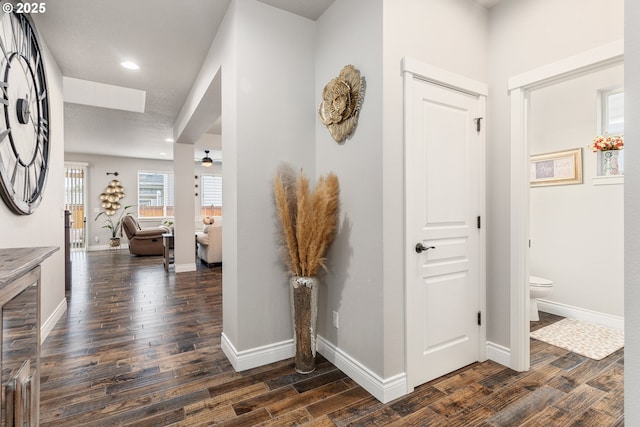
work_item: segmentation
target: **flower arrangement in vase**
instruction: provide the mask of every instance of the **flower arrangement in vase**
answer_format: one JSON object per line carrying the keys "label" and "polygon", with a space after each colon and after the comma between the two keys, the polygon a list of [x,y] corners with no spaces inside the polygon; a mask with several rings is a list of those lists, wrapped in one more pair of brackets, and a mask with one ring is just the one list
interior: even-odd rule
{"label": "flower arrangement in vase", "polygon": [[290,167],[282,166],[274,178],[274,191],[276,207],[282,230],[283,246],[286,253],[286,264],[291,275],[290,282],[290,293],[295,349],[295,368],[298,373],[311,373],[315,368],[318,280],[316,275],[320,267],[326,269],[326,253],[334,239],[337,228],[339,209],[339,180],[333,172],[324,177],[320,177],[312,192],[309,187],[309,181],[302,171],[296,176]]}
{"label": "flower arrangement in vase", "polygon": [[616,136],[611,136],[604,134],[606,135],[596,135],[593,140],[591,145],[587,146],[594,152],[598,153],[601,175],[619,175],[621,170],[620,165],[620,154],[624,147],[624,138],[622,135]]}

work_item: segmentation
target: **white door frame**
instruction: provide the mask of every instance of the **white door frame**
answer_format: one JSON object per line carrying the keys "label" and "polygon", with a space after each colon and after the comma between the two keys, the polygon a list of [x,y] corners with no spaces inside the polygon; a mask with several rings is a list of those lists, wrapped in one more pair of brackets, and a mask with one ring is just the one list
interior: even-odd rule
{"label": "white door frame", "polygon": [[529,294],[527,285],[529,281],[529,196],[529,144],[527,136],[530,91],[544,87],[623,62],[624,52],[623,39],[602,46],[532,70],[509,79],[508,88],[511,100],[511,210],[510,307],[510,347],[511,354],[510,367],[517,371],[527,371],[530,366],[529,318]]}
{"label": "white door frame", "polygon": [[[407,195],[412,194],[413,158],[414,149],[408,141],[408,131],[413,128],[412,99],[414,80],[425,81],[476,96],[481,106],[479,116],[483,118],[482,125],[486,126],[486,98],[488,94],[488,88],[487,84],[458,75],[412,58],[405,57],[402,61],[402,68],[404,88],[404,129],[405,207],[405,303],[405,366],[407,378],[407,393],[413,391],[413,374],[409,361],[409,343],[411,326],[410,321],[409,302],[414,297],[410,283],[413,276],[415,263],[414,238],[410,224],[412,224],[413,200]],[[486,318],[486,227],[482,226],[480,230],[479,241],[479,272],[480,280],[479,299],[480,309],[484,319]],[[479,334],[479,360],[486,360],[486,321],[482,320]],[[479,194],[479,214],[484,222],[486,215],[486,191],[485,186],[481,184],[481,194]],[[479,169],[481,183],[485,182],[486,170],[484,161]],[[480,142],[483,159],[486,152],[486,145],[484,135]]]}

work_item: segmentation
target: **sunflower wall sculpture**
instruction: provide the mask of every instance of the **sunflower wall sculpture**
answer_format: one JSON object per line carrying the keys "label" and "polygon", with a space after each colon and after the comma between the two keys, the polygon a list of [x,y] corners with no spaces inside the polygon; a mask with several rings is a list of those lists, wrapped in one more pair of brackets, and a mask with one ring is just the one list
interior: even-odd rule
{"label": "sunflower wall sculpture", "polygon": [[351,135],[357,125],[358,115],[364,98],[365,84],[364,79],[358,70],[352,65],[347,65],[341,71],[338,77],[331,80],[325,87],[322,94],[322,101],[319,108],[319,113],[321,121],[327,126],[329,132],[336,142],[342,142]]}

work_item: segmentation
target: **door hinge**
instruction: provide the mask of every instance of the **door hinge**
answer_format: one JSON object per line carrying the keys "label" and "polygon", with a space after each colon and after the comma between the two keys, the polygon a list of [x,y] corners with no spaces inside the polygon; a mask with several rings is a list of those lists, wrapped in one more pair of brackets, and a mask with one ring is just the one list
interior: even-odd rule
{"label": "door hinge", "polygon": [[481,229],[481,216],[477,216],[477,228],[480,229]]}
{"label": "door hinge", "polygon": [[478,311],[477,316],[477,322],[478,326],[481,326],[482,325],[481,320],[481,313],[482,312]]}
{"label": "door hinge", "polygon": [[479,118],[475,118],[474,121],[476,125],[476,129],[478,133],[481,131],[481,120],[484,118],[480,117]]}

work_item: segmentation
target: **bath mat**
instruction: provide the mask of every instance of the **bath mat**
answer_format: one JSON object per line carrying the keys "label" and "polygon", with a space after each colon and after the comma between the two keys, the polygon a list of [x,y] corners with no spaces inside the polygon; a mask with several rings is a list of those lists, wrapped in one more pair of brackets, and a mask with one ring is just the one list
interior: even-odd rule
{"label": "bath mat", "polygon": [[531,337],[595,360],[600,360],[621,348],[624,346],[624,332],[606,327],[568,318],[566,318],[557,322],[530,333]]}

